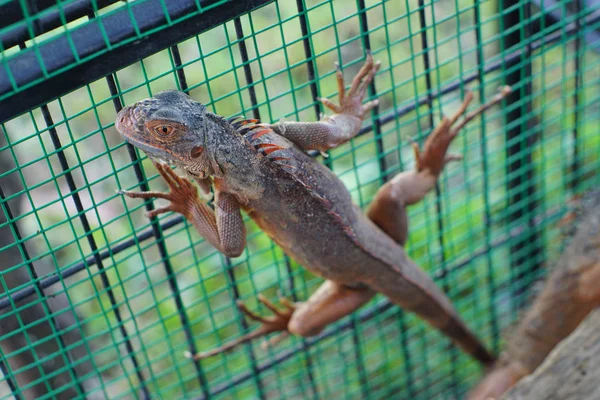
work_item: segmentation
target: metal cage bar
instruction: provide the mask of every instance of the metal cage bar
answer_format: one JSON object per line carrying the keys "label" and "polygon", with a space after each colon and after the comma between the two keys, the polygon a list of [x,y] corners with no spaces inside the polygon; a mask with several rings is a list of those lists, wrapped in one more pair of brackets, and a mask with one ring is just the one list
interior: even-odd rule
{"label": "metal cage bar", "polygon": [[[432,69],[429,55],[430,49],[427,34],[427,25],[424,0],[418,0],[419,10],[418,9],[419,16],[420,35],[422,50],[422,56],[424,68],[426,86],[427,106],[429,110],[428,115],[428,123],[432,130],[435,126],[433,115],[433,87],[431,73]],[[446,266],[446,257],[444,253],[445,246],[444,237],[443,208],[442,210],[441,194],[439,182],[436,182],[435,189],[435,197],[436,217],[438,233],[437,240],[441,250],[440,255],[440,267],[442,288],[446,293],[450,292],[447,280],[448,272]],[[451,389],[455,392],[453,396],[458,397],[456,390],[458,386],[456,372],[456,365],[457,353],[455,348],[449,344],[449,352],[451,360]]]}
{"label": "metal cage bar", "polygon": [[[530,22],[528,7],[515,0],[502,0],[499,5],[502,16],[502,28],[507,32],[503,38],[504,50],[519,46],[525,42],[524,50],[519,57],[506,62],[505,68],[505,83],[514,87],[513,92],[508,95],[505,101],[508,109],[506,116],[506,121],[518,121],[507,125],[506,139],[507,147],[506,151],[507,163],[507,190],[509,201],[513,208],[508,217],[511,224],[526,218],[531,225],[531,217],[538,205],[536,199],[535,179],[531,154],[528,150],[536,139],[527,135],[530,121],[527,117],[532,106],[531,93],[531,59],[532,50],[530,41],[531,33],[528,26]],[[515,313],[519,308],[520,300],[525,288],[519,288],[519,283],[525,276],[525,272],[518,272],[518,267],[529,260],[534,260],[534,264],[530,268],[530,272],[537,270],[541,267],[538,257],[541,249],[529,247],[529,243],[537,243],[540,239],[532,226],[525,234],[511,245],[511,265],[514,269],[513,278],[513,294],[511,299]],[[524,87],[521,82],[526,82]],[[527,254],[522,254],[525,249]]]}
{"label": "metal cage bar", "polygon": [[0,358],[0,372],[3,376],[3,380],[7,382],[9,389],[16,400],[20,400],[23,398],[20,394],[20,390],[17,384],[16,379],[9,370],[7,366],[2,358]]}

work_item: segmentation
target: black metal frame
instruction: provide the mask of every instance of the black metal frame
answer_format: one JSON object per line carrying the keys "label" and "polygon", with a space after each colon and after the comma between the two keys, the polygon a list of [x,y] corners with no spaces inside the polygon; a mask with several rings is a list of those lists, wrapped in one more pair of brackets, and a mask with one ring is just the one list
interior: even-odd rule
{"label": "black metal frame", "polygon": [[[144,43],[132,44],[117,48],[111,56],[82,65],[68,72],[68,83],[64,74],[46,81],[32,89],[21,92],[0,104],[0,120],[5,120],[91,81],[105,76],[117,113],[122,107],[114,76],[107,74],[165,48],[170,48],[176,67],[180,87],[186,92],[187,85],[178,50],[177,43],[225,21],[243,14],[271,0],[237,1],[226,9],[213,10],[149,37]],[[183,222],[183,217],[175,217],[164,222],[152,221],[152,227],[109,249],[99,252],[80,199],[78,192],[47,106],[42,104],[42,112],[89,244],[94,255],[57,274],[49,276],[14,293],[0,297],[0,310],[14,306],[16,302],[34,294],[44,298],[44,289],[93,265],[97,265],[124,338],[128,355],[136,369],[143,398],[151,397],[127,331],[123,324],[119,309],[103,266],[104,260],[147,239],[155,238],[184,329],[189,351],[195,353],[196,349],[189,321],[180,296],[174,274],[163,238],[163,231]],[[462,88],[467,83],[482,79],[485,75],[530,58],[531,52],[546,44],[560,40],[564,34],[573,34],[579,29],[580,21],[563,31],[559,31],[527,44],[526,50],[516,50],[498,61],[484,67],[482,55],[478,53],[478,71],[438,90],[433,90],[430,75],[429,49],[426,36],[422,34],[423,58],[427,73],[427,93],[414,104],[398,108],[382,116],[375,109],[372,123],[361,130],[360,135],[375,130],[379,152],[383,149],[379,133],[381,125],[406,114],[423,105],[431,105],[434,99]],[[259,365],[249,345],[248,350],[251,355],[251,371],[240,374],[227,383],[211,388],[198,361],[194,363],[204,399],[220,393],[235,385],[255,377],[260,398],[265,398],[259,374],[281,363],[300,352],[304,352],[308,366],[312,362],[307,349],[324,339],[353,328],[356,320],[366,321],[393,306],[384,299],[370,309],[364,310],[351,320],[329,328],[319,336],[301,341],[301,345],[283,351],[272,360]],[[545,219],[556,217],[558,210],[547,211],[543,214],[535,215],[531,204],[526,203],[521,211],[529,214],[528,224],[517,226],[484,248],[457,264],[446,266],[433,278],[444,281],[444,276],[467,265],[475,259],[489,255],[491,250],[517,238],[523,238],[530,229],[538,227]],[[314,97],[318,97],[314,65],[314,55],[311,50],[303,0],[297,0],[311,90]],[[141,190],[149,190],[134,148],[128,144],[128,150]],[[260,118],[253,84],[254,80],[249,66],[245,62],[244,70],[249,90],[254,118]],[[361,30],[366,51],[370,46],[364,0],[359,2]],[[241,22],[237,17],[234,22],[242,59],[249,60]],[[0,359],[0,367],[11,390],[17,396],[17,385]],[[231,263],[227,259],[227,268],[236,300],[239,296]],[[521,24],[517,13],[505,16],[505,24]],[[87,1],[79,1],[77,10],[84,10],[92,18],[92,12]],[[522,125],[508,132],[508,137],[521,137]],[[355,346],[359,370],[364,368],[359,346]],[[314,380],[309,370],[309,378],[314,397],[319,397]],[[196,9],[194,1],[180,0],[182,10],[191,5]],[[437,193],[437,219],[441,225],[441,204]],[[498,345],[498,327],[493,325],[494,347]],[[9,222],[13,220],[8,203],[3,202]],[[507,83],[517,83],[519,76],[507,75]],[[424,12],[421,8],[421,29],[426,28]],[[360,373],[363,388],[368,387],[364,373]],[[147,212],[154,208],[152,200],[145,203]],[[476,29],[476,43],[481,44],[481,33]],[[519,102],[519,97],[508,98],[507,103]],[[509,188],[523,183],[509,180]],[[319,104],[314,104],[317,118],[321,110]],[[0,70],[0,94],[4,88]],[[383,157],[381,163],[382,172],[387,169]],[[475,6],[474,19],[479,20],[478,10]],[[514,44],[514,39],[509,37],[506,45]],[[29,70],[28,79],[37,79]],[[141,19],[140,26],[151,27]],[[372,94],[377,92],[374,83],[371,87]],[[585,22],[594,24],[600,17]],[[509,156],[515,151],[512,147],[507,150]],[[46,21],[45,28],[55,25]],[[97,4],[109,4],[113,1],[104,1]],[[38,94],[28,99],[34,90]],[[289,260],[285,259],[290,273]],[[410,387],[412,379],[409,374],[408,378]],[[97,39],[102,36],[89,34]],[[511,114],[508,118],[521,116]],[[582,85],[578,76],[577,85]],[[444,240],[440,235],[440,246]],[[516,197],[512,202],[521,201]],[[143,4],[151,5],[152,1]]]}
{"label": "black metal frame", "polygon": [[[220,24],[270,2],[274,0],[256,0],[232,1],[225,7],[215,7],[199,13],[198,3],[202,7],[209,7],[217,0],[180,0],[165,2],[161,0],[148,0],[140,4],[133,3],[112,15],[98,20],[98,24],[88,24],[71,32],[68,37],[62,37],[39,46],[38,52],[48,72],[53,72],[107,49],[108,46],[138,37],[136,30],[142,33],[167,24],[162,5],[167,6],[171,20],[190,14],[195,15],[159,32],[148,35],[142,40],[133,41],[111,50],[110,55],[93,58],[29,88],[20,91],[0,102],[0,124],[19,115],[25,111],[46,103],[89,83],[102,78],[149,55],[173,46],[212,27]],[[9,78],[9,72],[19,88],[45,76],[35,51],[24,51],[12,60],[2,64],[0,71],[0,95],[14,91]],[[5,49],[16,42],[20,44],[29,38],[18,26],[0,38]],[[37,20],[34,28],[36,35],[46,32],[60,20],[57,12],[55,16],[50,16]],[[86,5],[87,1],[81,1],[81,5],[70,14],[75,19],[86,15],[91,19],[95,18],[94,9]],[[16,7],[21,2],[14,2],[5,7]],[[73,54],[71,41],[75,47],[77,54]],[[110,43],[105,43],[104,35],[109,38]],[[112,0],[99,3],[112,4]]]}

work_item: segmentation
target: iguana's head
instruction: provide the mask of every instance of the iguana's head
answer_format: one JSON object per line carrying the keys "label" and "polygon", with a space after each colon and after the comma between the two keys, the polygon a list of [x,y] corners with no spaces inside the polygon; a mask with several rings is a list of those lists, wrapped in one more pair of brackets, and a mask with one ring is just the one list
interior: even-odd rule
{"label": "iguana's head", "polygon": [[116,128],[127,142],[144,151],[151,158],[179,166],[197,177],[222,176],[222,169],[217,161],[221,152],[229,153],[230,139],[225,137],[232,130],[226,120],[207,111],[205,106],[192,100],[188,95],[177,91],[163,91],[152,97],[123,108],[119,113],[116,120]]}

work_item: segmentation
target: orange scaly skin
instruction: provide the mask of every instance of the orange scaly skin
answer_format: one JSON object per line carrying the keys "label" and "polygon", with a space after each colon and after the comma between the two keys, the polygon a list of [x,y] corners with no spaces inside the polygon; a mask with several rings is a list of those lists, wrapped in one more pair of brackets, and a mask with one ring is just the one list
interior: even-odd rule
{"label": "orange scaly skin", "polygon": [[335,113],[318,122],[282,122],[274,125],[260,124],[253,120],[226,119],[206,111],[205,107],[179,91],[164,92],[125,108],[118,115],[116,125],[125,140],[146,152],[151,158],[178,166],[205,188],[212,184],[215,193],[214,210],[201,201],[190,180],[177,176],[168,165],[156,163],[156,167],[171,188],[170,193],[148,192],[142,193],[122,192],[131,197],[168,199],[172,204],[152,212],[151,216],[168,211],[182,213],[210,243],[227,256],[239,256],[245,247],[245,236],[240,210],[244,210],[289,256],[327,281],[305,302],[293,304],[283,299],[284,309],[279,309],[262,296],[258,299],[274,312],[272,317],[260,317],[239,304],[244,314],[262,323],[259,328],[220,348],[192,356],[198,359],[217,354],[258,336],[280,331],[306,336],[317,334],[327,325],[354,311],[379,292],[404,309],[414,312],[447,335],[464,350],[483,363],[491,363],[493,357],[463,323],[445,295],[407,255],[402,246],[406,238],[407,227],[405,207],[418,201],[433,188],[446,162],[458,157],[446,155],[447,148],[463,125],[507,94],[509,88],[453,127],[472,99],[470,92],[460,111],[450,119],[445,118],[429,138],[421,155],[416,148],[418,158],[417,169],[399,174],[380,191],[366,215],[351,201],[351,196],[339,178],[328,169],[306,154],[305,150],[327,150],[349,140],[359,132],[364,116],[377,104],[376,100],[363,104],[365,92],[380,66],[369,55],[365,64],[354,79],[349,90],[345,90],[341,70],[337,71],[340,105],[325,99],[320,100]]}
{"label": "orange scaly skin", "polygon": [[576,329],[589,313],[600,304],[600,191],[589,193],[580,200],[581,204],[572,215],[577,214],[570,225],[576,229],[576,233],[566,250],[562,254],[542,291],[522,320],[495,367],[469,395],[469,400],[482,400],[497,399],[518,382],[521,378],[530,374],[539,366],[554,347]]}

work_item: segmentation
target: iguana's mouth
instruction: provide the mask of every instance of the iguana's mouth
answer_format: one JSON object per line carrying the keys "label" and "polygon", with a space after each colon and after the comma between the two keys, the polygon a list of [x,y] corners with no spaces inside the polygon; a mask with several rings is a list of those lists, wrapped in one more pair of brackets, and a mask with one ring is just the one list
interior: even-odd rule
{"label": "iguana's mouth", "polygon": [[159,147],[144,133],[144,126],[139,119],[145,115],[140,106],[135,105],[125,107],[118,113],[115,124],[116,129],[120,133],[124,140],[143,151],[152,158],[171,164],[177,164],[178,157],[165,147]]}
{"label": "iguana's mouth", "polygon": [[128,106],[121,109],[118,114],[115,122],[115,126],[118,132],[125,138],[125,136],[134,126],[129,116],[129,112],[132,106]]}

